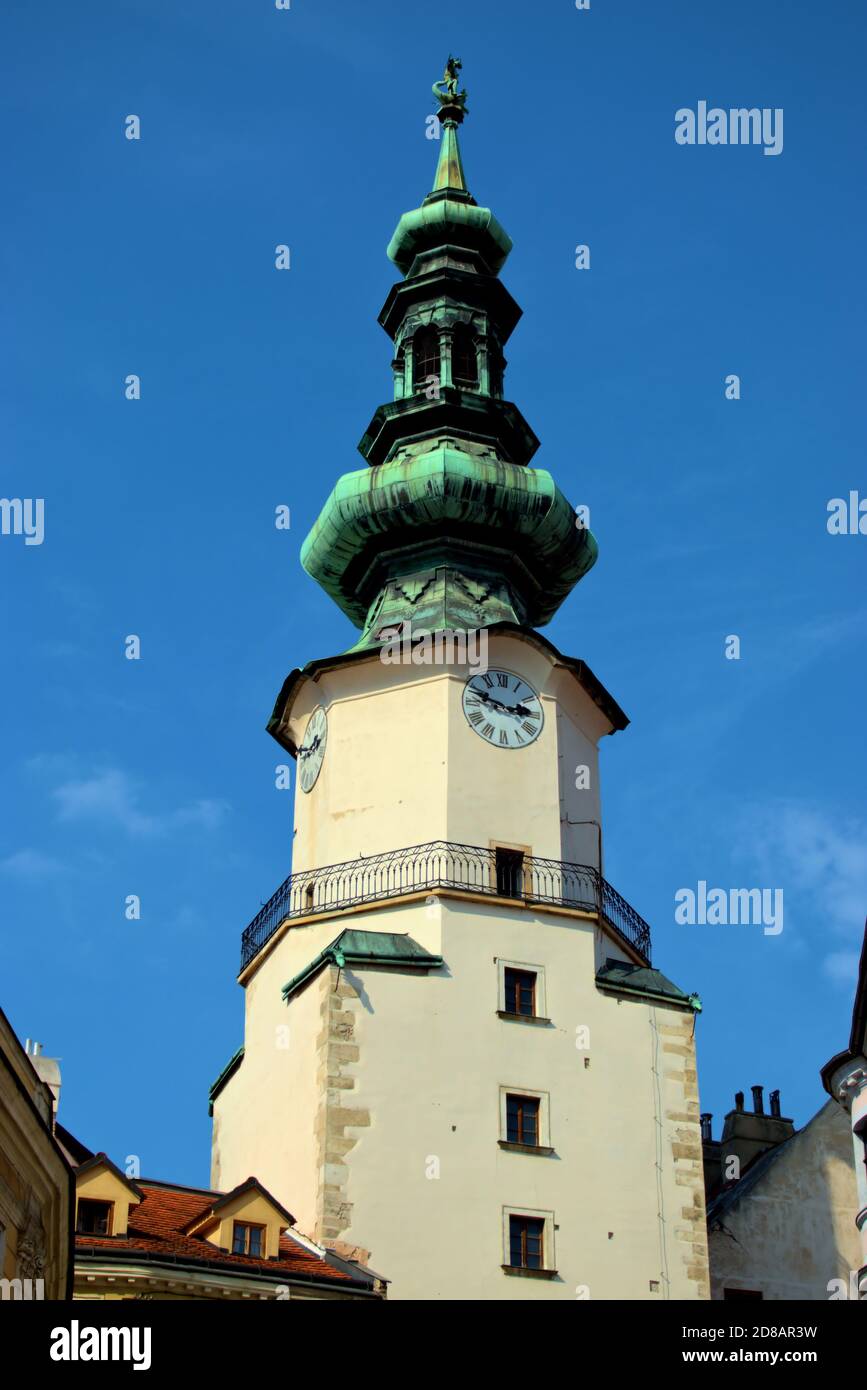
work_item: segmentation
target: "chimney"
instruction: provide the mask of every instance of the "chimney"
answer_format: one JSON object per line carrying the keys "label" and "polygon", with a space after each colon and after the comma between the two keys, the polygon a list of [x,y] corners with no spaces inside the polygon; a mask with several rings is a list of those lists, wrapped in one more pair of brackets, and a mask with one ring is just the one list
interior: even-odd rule
{"label": "chimney", "polygon": [[793,1121],[782,1119],[780,1112],[780,1093],[777,1089],[769,1094],[770,1111],[764,1112],[764,1087],[756,1084],[752,1089],[752,1111],[744,1111],[744,1092],[738,1092],[735,1097],[735,1108],[726,1114],[719,1143],[720,1168],[723,1173],[731,1156],[738,1158],[741,1172],[761,1154],[785,1142],[795,1133]]}
{"label": "chimney", "polygon": [[61,1071],[58,1059],[43,1056],[43,1044],[28,1039],[30,1045],[30,1058],[32,1066],[42,1082],[48,1087],[52,1094],[55,1112],[59,1103],[59,1098],[61,1087]]}
{"label": "chimney", "polygon": [[706,1112],[701,1114],[700,1118],[701,1128],[701,1138],[703,1142],[712,1142],[712,1113]]}

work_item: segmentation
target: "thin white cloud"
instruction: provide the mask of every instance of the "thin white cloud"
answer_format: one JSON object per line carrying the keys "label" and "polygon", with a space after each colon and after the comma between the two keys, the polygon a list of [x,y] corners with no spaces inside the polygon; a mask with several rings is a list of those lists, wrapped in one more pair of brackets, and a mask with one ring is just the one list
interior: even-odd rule
{"label": "thin white cloud", "polygon": [[[842,645],[862,643],[867,629],[867,608],[844,614],[800,619],[796,630],[782,624],[772,633],[764,625],[751,630],[725,609],[725,602],[718,597],[713,612],[707,610],[698,629],[694,619],[689,631],[689,640],[679,657],[679,680],[680,704],[676,719],[661,723],[660,734],[677,741],[679,746],[711,744],[720,741],[728,729],[744,719],[757,705],[766,706],[775,691],[792,685],[809,668]],[[718,655],[724,685],[715,684],[716,691],[725,688],[725,700],[714,702],[709,691],[707,673],[700,660],[692,671],[687,656],[699,651],[706,642],[712,642]],[[724,658],[724,637],[733,632],[742,638],[741,660],[729,662]],[[717,623],[712,638],[706,632],[710,621]]]}
{"label": "thin white cloud", "polygon": [[747,815],[745,856],[763,868],[764,875],[785,884],[787,916],[791,912],[805,932],[818,932],[810,944],[824,952],[823,969],[829,978],[850,988],[854,985],[867,908],[867,823],[851,817],[831,818],[822,808],[795,802],[781,802],[754,809]]}
{"label": "thin white cloud", "polygon": [[52,876],[64,872],[65,868],[62,862],[37,850],[29,848],[23,848],[0,860],[0,871],[25,879],[39,879]]}
{"label": "thin white cloud", "polygon": [[188,805],[157,813],[150,812],[142,808],[140,794],[134,783],[122,770],[110,768],[87,778],[67,780],[51,792],[60,821],[70,823],[90,821],[116,824],[132,837],[160,836],[176,829],[191,827],[213,830],[222,822],[229,808],[225,801],[202,798]]}

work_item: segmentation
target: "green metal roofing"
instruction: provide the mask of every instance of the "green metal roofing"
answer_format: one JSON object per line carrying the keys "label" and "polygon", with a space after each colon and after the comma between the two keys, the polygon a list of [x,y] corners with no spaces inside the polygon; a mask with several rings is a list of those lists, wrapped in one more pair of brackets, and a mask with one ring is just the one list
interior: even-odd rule
{"label": "green metal roofing", "polygon": [[213,1116],[213,1105],[216,1098],[226,1083],[238,1068],[243,1060],[245,1052],[245,1048],[242,1044],[212,1085],[209,1092],[209,1116]]}
{"label": "green metal roofing", "polygon": [[452,242],[469,245],[480,254],[491,274],[497,275],[512,249],[512,241],[490,209],[480,207],[468,191],[458,139],[458,121],[449,117],[458,114],[453,111],[442,122],[439,151],[433,189],[419,207],[403,214],[388,246],[387,254],[405,276],[410,274],[417,254],[434,246]]}
{"label": "green metal roofing", "polygon": [[629,962],[608,958],[596,976],[597,985],[612,992],[653,998],[691,1008],[697,1013],[701,1011],[701,1002],[697,994],[687,994],[683,991],[658,970]]}
{"label": "green metal roofing", "polygon": [[468,193],[457,133],[457,124],[453,121],[443,122],[440,140],[440,148],[433,188],[435,192],[449,190]]}
{"label": "green metal roofing", "polygon": [[345,929],[300,972],[283,987],[282,995],[285,1000],[302,988],[326,966],[334,964],[341,968],[347,965],[369,965],[428,971],[443,965],[443,957],[428,952],[408,935]]}
{"label": "green metal roofing", "polygon": [[377,646],[382,633],[408,622],[417,632],[475,632],[503,621],[529,627],[545,626],[597,558],[597,545],[547,471],[528,467],[540,443],[516,404],[506,397],[504,347],[521,311],[496,277],[513,243],[490,210],[479,206],[468,190],[457,134],[467,112],[466,91],[459,89],[460,60],[450,56],[443,78],[433,86],[439,103],[440,141],[434,187],[420,206],[402,215],[388,252],[406,277],[391,290],[380,320],[394,343],[393,398],[375,410],[358,447],[370,467],[341,476],[302,546],[301,563],[362,634],[351,650]]}
{"label": "green metal roofing", "polygon": [[436,245],[454,241],[459,244],[466,240],[483,258],[492,274],[499,273],[512,248],[512,241],[491,210],[457,198],[436,196],[431,201],[425,200],[422,207],[403,213],[387,249],[388,256],[406,276],[419,252]]}
{"label": "green metal roofing", "polygon": [[[590,531],[576,527],[575,513],[548,472],[481,457],[449,446],[439,446],[410,458],[347,473],[339,479],[303,545],[300,562],[356,626],[362,628],[382,583],[370,563],[382,549],[394,552],[434,533],[446,542],[453,535],[467,541],[473,539],[485,549],[500,548],[519,558],[534,582],[532,591],[523,595],[529,625],[545,625],[597,558],[597,545]],[[407,557],[407,574],[425,568],[415,552]],[[456,627],[474,628],[484,625],[474,613]],[[411,604],[403,617],[414,617]]]}

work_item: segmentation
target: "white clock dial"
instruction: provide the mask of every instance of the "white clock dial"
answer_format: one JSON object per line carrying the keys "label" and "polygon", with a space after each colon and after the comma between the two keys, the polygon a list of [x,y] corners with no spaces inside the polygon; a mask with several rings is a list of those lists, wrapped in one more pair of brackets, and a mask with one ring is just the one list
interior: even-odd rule
{"label": "white clock dial", "polygon": [[490,669],[487,673],[474,675],[465,683],[462,701],[465,716],[475,732],[494,747],[514,749],[527,746],[539,736],[544,722],[544,714],[539,696],[526,680],[513,672],[499,669]]}
{"label": "white clock dial", "polygon": [[327,736],[327,719],[324,707],[318,706],[308,720],[303,740],[298,750],[299,779],[302,791],[307,793],[311,791],[317,780],[324,759]]}

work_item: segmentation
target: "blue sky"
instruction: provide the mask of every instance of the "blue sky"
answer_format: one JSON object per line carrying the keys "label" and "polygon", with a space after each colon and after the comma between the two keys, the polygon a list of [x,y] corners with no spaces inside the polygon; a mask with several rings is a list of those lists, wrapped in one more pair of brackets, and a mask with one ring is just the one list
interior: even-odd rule
{"label": "blue sky", "polygon": [[[867,537],[827,535],[827,500],[867,486],[863,412],[865,11],[848,0],[766,0],[711,8],[690,0],[517,3],[297,0],[283,13],[266,0],[68,5],[7,0],[3,24],[8,71],[0,95],[6,151],[4,243],[8,293],[2,389],[3,496],[45,498],[45,543],[0,536],[4,811],[0,842],[3,949],[0,1002],[16,1028],[64,1060],[60,1119],[92,1147],[140,1156],[142,1173],[198,1185],[209,1177],[208,1086],[242,1040],[243,998],[235,979],[241,930],[289,870],[291,796],[273,785],[280,752],[263,727],[289,669],[349,645],[354,630],[299,567],[298,548],[338,474],[362,465],[354,448],[376,405],[390,397],[389,343],[375,317],[396,275],[384,253],[396,220],[430,188],[437,147],[424,137],[432,84],[450,50],[462,56],[471,112],[461,141],[471,191],[497,214],[516,244],[502,278],[525,312],[510,344],[507,389],[543,442],[535,463],[550,470],[571,502],[589,504],[601,558],[546,633],[593,668],[634,722],[602,747],[607,876],[653,925],[656,964],[705,1003],[697,1028],[702,1104],[720,1118],[736,1089],[781,1087],[784,1113],[804,1123],[823,1100],[817,1068],[846,1042],[867,891],[863,740]],[[674,111],[704,99],[712,105],[784,108],[784,152],[675,144]],[[785,930],[674,924],[674,893],[698,883],[785,890]],[[292,271],[274,270],[276,244],[291,245]],[[590,244],[591,271],[574,269],[575,244]],[[291,531],[273,529],[275,505],[291,507]],[[141,375],[142,400],[124,400],[127,374]],[[142,637],[141,661],[123,658],[128,633]],[[741,400],[724,399],[726,374],[741,376]],[[142,920],[125,920],[124,899],[139,894]],[[129,113],[142,120],[141,141],[123,138]],[[741,636],[741,661],[723,657],[730,633]]]}

